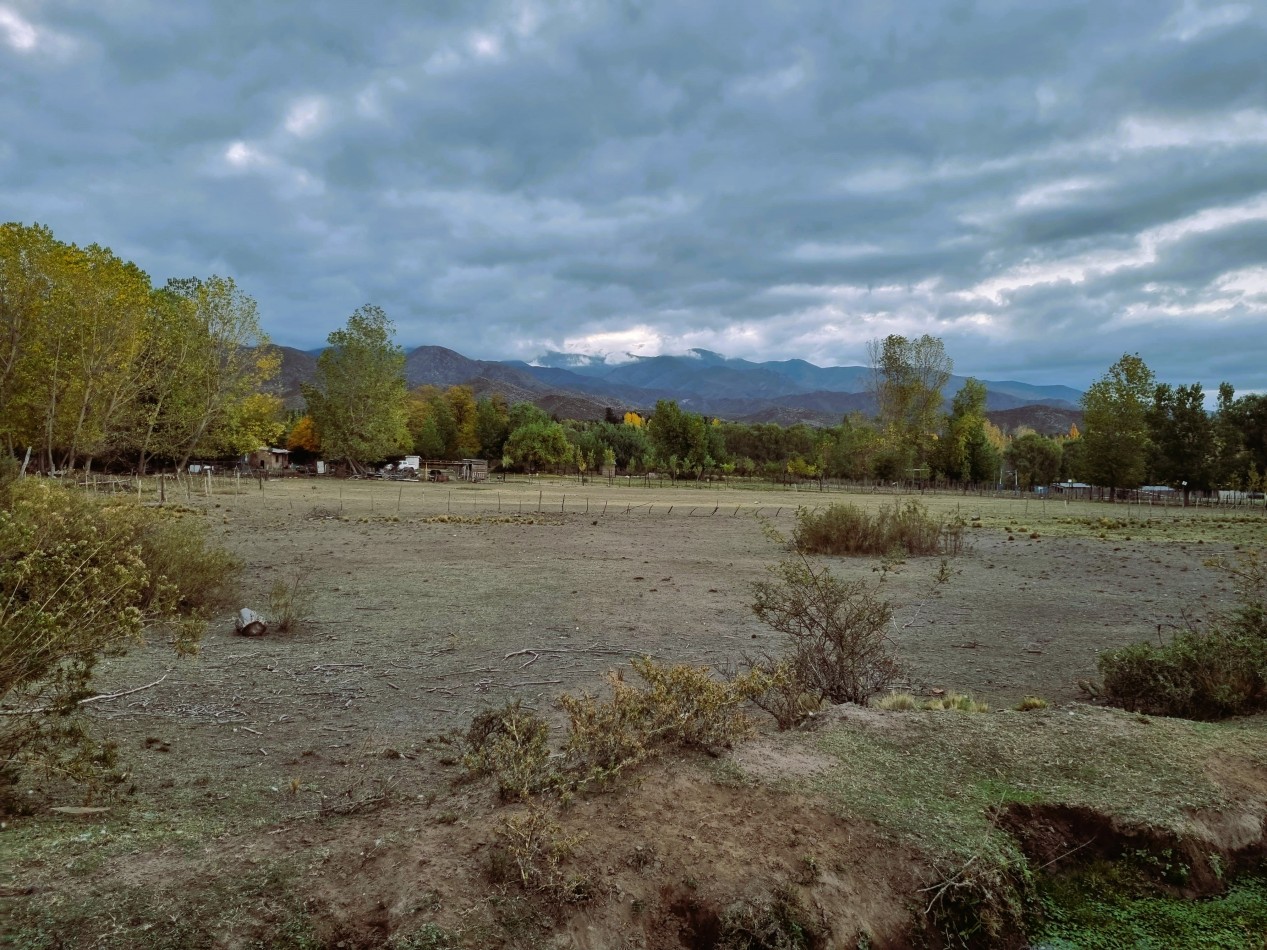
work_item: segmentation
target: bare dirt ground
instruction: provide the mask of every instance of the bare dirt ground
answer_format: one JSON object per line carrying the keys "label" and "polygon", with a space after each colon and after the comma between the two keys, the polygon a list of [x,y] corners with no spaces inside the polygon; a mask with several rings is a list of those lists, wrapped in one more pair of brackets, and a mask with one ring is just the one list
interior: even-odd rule
{"label": "bare dirt ground", "polygon": [[[434,831],[406,847],[398,842],[422,820],[396,815],[391,829],[366,825],[334,848],[335,829],[294,830],[284,823],[383,789],[426,810],[449,791],[456,764],[436,735],[466,727],[475,711],[518,698],[549,716],[557,693],[600,689],[604,672],[639,654],[727,669],[749,652],[779,649],[778,638],[750,612],[751,584],[786,552],[764,534],[763,524],[790,534],[798,505],[893,504],[895,496],[571,483],[451,485],[289,479],[167,497],[210,521],[217,536],[246,563],[239,603],[265,612],[274,583],[299,581],[301,623],[289,634],[250,639],[235,635],[230,614],[213,622],[196,657],[180,660],[159,642],[102,664],[97,683],[105,693],[163,680],[147,690],[93,706],[93,718],[118,741],[131,768],[132,803],[124,820],[145,860],[122,868],[142,878],[164,874],[162,855],[202,849],[211,861],[217,840],[231,841],[237,860],[255,861],[254,851],[316,853],[333,848],[348,862],[375,860],[384,835],[394,860],[412,862],[405,887],[417,907],[464,863],[466,811],[487,803],[455,797],[426,819]],[[840,574],[882,582],[897,608],[895,632],[916,690],[954,689],[1004,707],[1029,694],[1060,703],[1078,697],[1077,680],[1095,676],[1097,651],[1162,634],[1229,601],[1225,580],[1204,561],[1267,540],[1262,514],[1231,514],[931,494],[921,500],[935,512],[967,520],[970,550],[951,561],[952,580],[937,588],[938,559],[912,559],[883,566],[876,559],[829,559]],[[35,849],[8,888],[64,889],[66,874],[96,881],[101,869],[87,857],[56,868],[56,855]],[[673,818],[673,782],[700,781],[665,775],[647,781],[659,790],[657,825],[682,830],[701,821],[692,804]],[[727,824],[741,834],[757,834],[756,810],[723,785],[707,793],[750,816]],[[374,915],[348,890],[324,899],[353,903],[366,946],[393,929],[364,924]],[[700,897],[687,893],[675,935],[638,946],[677,946],[699,921],[688,910]],[[586,808],[628,810],[637,829],[637,791]],[[769,849],[772,859],[793,865],[810,852],[797,842]],[[628,880],[612,871],[635,911],[652,898]],[[77,804],[74,789],[40,788],[50,803]],[[866,827],[838,832],[858,836],[857,857],[874,851]],[[397,922],[402,910],[380,894],[367,901]],[[577,930],[562,945],[604,947]],[[718,893],[743,894],[734,868]],[[854,904],[880,919],[885,913],[864,894]],[[882,873],[915,879],[904,858]],[[450,857],[421,859],[419,850],[438,848]],[[250,827],[281,837],[241,838]],[[636,866],[637,831],[625,842]],[[216,945],[249,945],[230,933]]]}
{"label": "bare dirt ground", "polygon": [[[222,540],[246,562],[240,604],[264,611],[274,583],[300,581],[302,623],[294,634],[247,640],[234,634],[231,615],[212,623],[198,657],[178,661],[159,643],[101,667],[103,692],[169,677],[160,686],[98,710],[122,733],[157,733],[197,748],[205,768],[253,768],[268,760],[259,747],[332,749],[362,742],[409,747],[423,735],[466,725],[476,710],[518,698],[544,707],[559,692],[598,688],[602,673],[636,654],[725,668],[749,652],[779,649],[778,636],[753,618],[751,585],[786,552],[763,535],[762,522],[790,534],[797,505],[843,501],[872,506],[894,503],[893,496],[679,489],[647,490],[561,484],[541,488],[289,480],[269,482],[262,490],[185,501],[206,510]],[[963,690],[998,705],[1036,694],[1057,702],[1078,697],[1077,680],[1095,676],[1097,652],[1173,630],[1186,612],[1198,617],[1225,600],[1225,579],[1203,563],[1239,543],[1127,538],[1130,527],[1100,539],[1098,526],[1066,522],[1115,515],[1108,507],[928,495],[929,508],[970,518],[970,551],[952,561],[953,579],[935,591],[938,558],[913,558],[882,571],[877,558],[827,559],[843,576],[881,580],[897,608],[895,635],[912,668],[912,686]],[[1216,529],[1172,509],[1155,517],[1209,535]],[[1233,538],[1265,528],[1260,519],[1228,526]]]}

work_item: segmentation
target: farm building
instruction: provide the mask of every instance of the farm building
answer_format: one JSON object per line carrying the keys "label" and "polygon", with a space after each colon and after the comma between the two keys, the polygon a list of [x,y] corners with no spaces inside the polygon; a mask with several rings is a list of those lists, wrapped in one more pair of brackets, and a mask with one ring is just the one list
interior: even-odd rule
{"label": "farm building", "polygon": [[262,447],[242,458],[253,470],[275,471],[286,468],[289,462],[289,451],[285,449],[266,447]]}
{"label": "farm building", "polygon": [[433,481],[461,480],[475,482],[485,481],[488,476],[488,461],[480,459],[462,459],[460,460],[423,460],[419,469],[420,477]]}

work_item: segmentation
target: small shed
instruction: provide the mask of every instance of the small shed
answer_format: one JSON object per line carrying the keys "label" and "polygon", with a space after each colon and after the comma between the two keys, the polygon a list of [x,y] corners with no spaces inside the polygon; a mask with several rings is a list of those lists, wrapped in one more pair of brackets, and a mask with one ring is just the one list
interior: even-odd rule
{"label": "small shed", "polygon": [[268,447],[262,447],[249,454],[242,459],[254,470],[274,471],[286,468],[289,463],[289,451],[285,449]]}
{"label": "small shed", "polygon": [[462,459],[460,460],[421,460],[419,468],[420,476],[431,481],[463,480],[473,482],[485,481],[488,477],[488,461],[480,459]]}

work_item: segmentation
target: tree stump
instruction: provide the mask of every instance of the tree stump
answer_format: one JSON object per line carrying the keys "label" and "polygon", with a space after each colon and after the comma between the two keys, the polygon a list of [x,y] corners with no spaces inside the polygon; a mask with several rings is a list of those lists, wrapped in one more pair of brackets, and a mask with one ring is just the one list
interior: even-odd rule
{"label": "tree stump", "polygon": [[267,622],[265,618],[248,608],[242,608],[238,614],[235,625],[237,634],[250,637],[264,635],[267,631]]}

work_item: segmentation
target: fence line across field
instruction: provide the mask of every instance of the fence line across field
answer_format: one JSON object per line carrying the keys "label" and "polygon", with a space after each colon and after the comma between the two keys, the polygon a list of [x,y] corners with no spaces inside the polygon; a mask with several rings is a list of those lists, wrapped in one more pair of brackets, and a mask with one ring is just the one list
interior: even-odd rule
{"label": "fence line across field", "polygon": [[[93,491],[132,495],[145,504],[207,503],[259,505],[266,509],[284,509],[303,516],[314,508],[338,507],[338,514],[411,517],[439,515],[546,514],[685,516],[689,517],[755,515],[778,517],[802,507],[813,510],[848,501],[920,499],[937,511],[972,512],[974,500],[1002,501],[1019,515],[1048,514],[1069,508],[1140,521],[1215,518],[1235,514],[1267,517],[1267,509],[1251,500],[1234,502],[1193,498],[1188,506],[1140,498],[1115,503],[1047,494],[902,488],[868,483],[805,484],[701,483],[636,478],[592,479],[585,483],[542,483],[526,478],[459,486],[421,482],[256,477],[202,472],[140,476],[92,475],[77,482]],[[654,500],[646,500],[648,488],[658,493]],[[759,496],[782,495],[777,499]]]}

